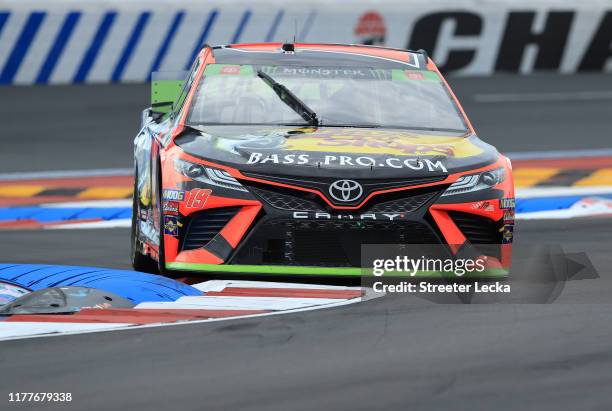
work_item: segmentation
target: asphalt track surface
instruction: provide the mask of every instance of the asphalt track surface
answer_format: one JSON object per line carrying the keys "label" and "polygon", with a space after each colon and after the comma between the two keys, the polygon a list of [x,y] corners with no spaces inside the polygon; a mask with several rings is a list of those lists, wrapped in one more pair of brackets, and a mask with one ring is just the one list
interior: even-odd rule
{"label": "asphalt track surface", "polygon": [[[42,408],[41,404],[7,403],[7,392],[72,392],[74,400],[71,404],[44,403],[45,409],[132,410],[171,409],[189,410],[236,409],[271,410],[353,409],[590,410],[612,409],[612,351],[609,344],[612,337],[612,255],[610,247],[612,224],[608,218],[555,221],[518,221],[515,242],[561,244],[567,252],[586,252],[599,273],[600,279],[569,282],[556,304],[440,305],[399,296],[389,296],[346,307],[262,318],[4,342],[0,343],[0,410]],[[0,172],[121,167],[130,167],[132,137],[138,127],[139,108],[146,103],[146,87],[139,86],[79,87],[0,89],[0,112],[11,119],[1,131]],[[504,151],[599,148],[609,148],[611,99],[600,98],[571,101],[478,103],[479,94],[576,92],[601,90],[611,79],[604,76],[536,76],[528,78],[457,79],[452,82],[480,134]],[[71,264],[128,268],[128,229],[2,232],[0,239],[0,261]]]}

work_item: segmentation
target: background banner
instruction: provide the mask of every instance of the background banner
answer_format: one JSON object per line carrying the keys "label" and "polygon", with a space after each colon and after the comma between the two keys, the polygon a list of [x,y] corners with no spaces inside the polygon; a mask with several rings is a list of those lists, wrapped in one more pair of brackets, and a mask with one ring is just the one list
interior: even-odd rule
{"label": "background banner", "polygon": [[305,3],[258,0],[246,1],[62,1],[16,1],[0,1],[0,84],[44,84],[134,82],[148,81],[151,71],[187,69],[202,44],[221,45],[230,43],[276,41],[361,43],[427,50],[443,71],[463,75],[488,75],[495,72],[526,73],[545,71],[568,73],[583,71],[609,72],[612,68],[612,2],[596,0],[575,2],[549,1],[409,1],[311,2]]}

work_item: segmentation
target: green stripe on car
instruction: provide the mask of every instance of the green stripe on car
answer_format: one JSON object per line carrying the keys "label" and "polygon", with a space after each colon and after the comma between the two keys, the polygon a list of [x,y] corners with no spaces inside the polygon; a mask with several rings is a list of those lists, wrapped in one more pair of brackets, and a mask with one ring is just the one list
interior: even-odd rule
{"label": "green stripe on car", "polygon": [[[366,269],[350,267],[323,267],[301,266],[263,265],[227,265],[205,264],[178,262],[166,262],[166,268],[171,270],[188,271],[194,271],[218,273],[255,274],[283,275],[358,276],[373,276],[371,269]],[[480,272],[467,273],[461,277],[450,271],[417,271],[413,277],[422,278],[499,278],[508,276],[509,270],[501,268],[490,268]],[[391,277],[412,277],[404,272],[385,272],[384,276]]]}

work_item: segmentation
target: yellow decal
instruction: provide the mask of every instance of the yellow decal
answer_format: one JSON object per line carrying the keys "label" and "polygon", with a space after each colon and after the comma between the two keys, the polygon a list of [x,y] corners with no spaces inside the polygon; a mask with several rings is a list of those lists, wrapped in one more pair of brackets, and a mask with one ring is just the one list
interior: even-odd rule
{"label": "yellow decal", "polygon": [[376,154],[384,154],[400,156],[421,155],[440,155],[448,157],[467,157],[480,154],[483,150],[470,142],[468,138],[443,136],[421,135],[404,132],[375,130],[368,131],[347,129],[343,130],[329,130],[313,131],[303,128],[304,134],[294,134],[287,141],[284,148],[288,150],[299,151]]}

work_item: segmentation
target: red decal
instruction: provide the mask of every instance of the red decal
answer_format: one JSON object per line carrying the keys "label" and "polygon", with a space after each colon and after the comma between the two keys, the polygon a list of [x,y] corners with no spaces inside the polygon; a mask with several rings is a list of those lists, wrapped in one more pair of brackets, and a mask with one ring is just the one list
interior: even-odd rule
{"label": "red decal", "polygon": [[494,211],[494,206],[488,201],[478,201],[480,202],[473,203],[471,207],[473,209],[477,210],[482,210],[492,212]]}
{"label": "red decal", "polygon": [[424,80],[424,77],[422,73],[420,73],[406,70],[405,73],[406,77],[412,80]]}
{"label": "red decal", "polygon": [[163,204],[163,210],[164,214],[169,215],[178,215],[179,211],[179,202],[177,201],[164,201]]}
{"label": "red decal", "polygon": [[240,73],[240,66],[226,66],[221,69],[220,74],[235,75],[239,75]]}
{"label": "red decal", "polygon": [[207,201],[211,193],[211,189],[195,189],[187,192],[186,205],[187,208],[194,208],[199,209],[203,208]]}
{"label": "red decal", "polygon": [[373,45],[378,44],[384,44],[387,30],[384,20],[381,14],[375,11],[369,11],[361,15],[354,29],[354,35],[358,37],[360,43],[363,44]]}

